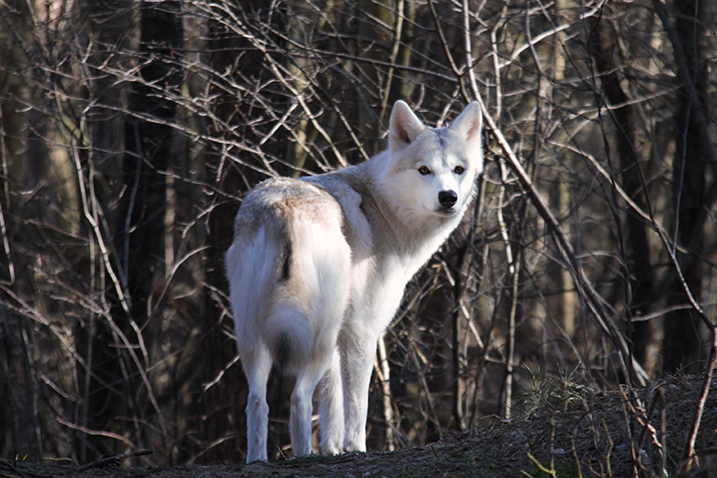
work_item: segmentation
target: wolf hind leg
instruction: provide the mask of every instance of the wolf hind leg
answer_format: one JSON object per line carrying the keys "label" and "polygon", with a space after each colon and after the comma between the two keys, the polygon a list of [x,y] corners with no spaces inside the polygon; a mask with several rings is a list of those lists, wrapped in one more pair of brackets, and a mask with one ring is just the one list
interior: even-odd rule
{"label": "wolf hind leg", "polygon": [[351,250],[343,234],[340,207],[335,203],[328,203],[327,210],[307,221],[293,223],[291,237],[294,254],[287,286],[289,290],[301,291],[293,299],[299,298],[306,315],[306,322],[293,322],[311,324],[305,328],[294,326],[299,330],[292,338],[299,345],[312,344],[304,350],[306,361],[296,373],[297,379],[291,400],[290,431],[293,451],[296,457],[312,453],[311,432],[312,398],[318,383],[323,379],[328,388],[322,386],[323,403],[330,406],[326,418],[322,418],[322,448],[329,453],[341,452],[341,432],[333,431],[344,428],[341,409],[340,362],[337,351],[337,340],[348,301],[350,285]]}
{"label": "wolf hind leg", "polygon": [[272,364],[272,359],[268,350],[264,346],[259,346],[242,354],[241,358],[249,386],[249,391],[246,408],[247,420],[247,464],[256,461],[267,461],[267,449],[268,415],[269,409],[266,399],[266,388]]}
{"label": "wolf hind leg", "polygon": [[299,456],[310,455],[312,452],[312,431],[311,427],[312,411],[312,400],[314,391],[319,381],[325,372],[328,364],[328,360],[316,360],[300,372],[297,376],[296,383],[291,396],[290,419],[290,435],[294,456]]}
{"label": "wolf hind leg", "polygon": [[298,371],[295,385],[291,398],[290,433],[292,446],[295,456],[308,455],[312,453],[312,400],[317,384],[322,383],[320,404],[322,441],[322,452],[330,454],[336,454],[340,452],[343,439],[343,403],[341,389],[340,359],[336,344],[336,334],[329,331],[320,343],[316,344],[312,354],[304,367]]}
{"label": "wolf hind leg", "polygon": [[321,439],[321,449],[323,454],[334,455],[342,452],[345,432],[343,396],[340,357],[337,347],[333,353],[331,364],[319,383],[320,391],[319,408]]}

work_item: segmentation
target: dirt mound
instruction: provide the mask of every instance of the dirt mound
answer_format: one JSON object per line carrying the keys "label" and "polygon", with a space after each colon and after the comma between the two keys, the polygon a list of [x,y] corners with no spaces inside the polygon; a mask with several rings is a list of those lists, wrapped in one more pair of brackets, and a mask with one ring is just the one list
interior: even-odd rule
{"label": "dirt mound", "polygon": [[[0,460],[0,476],[16,478],[43,478],[51,476],[73,478],[102,477],[122,478],[277,477],[419,477],[581,476],[676,476],[683,449],[693,423],[702,380],[688,377],[673,377],[668,380],[656,382],[649,387],[631,392],[626,389],[605,393],[596,393],[571,383],[552,380],[539,383],[521,402],[522,416],[509,420],[485,417],[478,427],[461,434],[454,434],[430,445],[391,452],[354,453],[331,457],[317,455],[273,463],[202,466],[195,465],[172,468],[125,468],[121,465],[129,456],[111,457],[82,466],[21,461]],[[717,477],[717,397],[713,384],[705,407],[696,444],[696,461],[690,476]]]}

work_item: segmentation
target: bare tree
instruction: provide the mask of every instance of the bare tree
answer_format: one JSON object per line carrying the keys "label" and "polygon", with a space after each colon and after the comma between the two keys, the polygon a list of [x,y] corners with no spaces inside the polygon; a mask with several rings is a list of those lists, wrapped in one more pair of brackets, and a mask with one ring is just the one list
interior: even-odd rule
{"label": "bare tree", "polygon": [[702,14],[714,15],[707,6],[694,2],[674,2],[675,20],[673,25],[663,4],[656,2],[655,6],[671,42],[675,63],[674,67],[680,84],[678,91],[678,108],[675,114],[675,148],[672,172],[675,246],[674,251],[678,260],[678,270],[670,269],[667,283],[668,305],[675,307],[682,307],[667,314],[664,321],[663,370],[670,373],[679,370],[696,370],[701,356],[701,322],[692,307],[683,307],[689,303],[689,294],[696,298],[701,297],[704,266],[701,259],[705,246],[704,230],[707,213],[714,203],[717,183],[707,184],[707,166],[716,164],[717,157],[708,130],[709,105],[706,93],[707,77],[706,43],[705,31],[701,19]]}
{"label": "bare tree", "polygon": [[[616,22],[611,22],[608,16],[611,12],[603,11],[603,15],[592,26],[593,36],[589,39],[596,68],[607,103],[604,118],[614,124],[616,153],[613,159],[610,142],[605,145],[610,169],[616,172],[614,180],[619,180],[619,184],[638,208],[645,210],[645,173],[641,164],[642,156],[638,148],[636,129],[639,123],[639,113],[622,86],[619,72],[621,67],[616,65],[614,58],[620,56],[618,42],[621,33],[616,30]],[[648,222],[628,209],[624,218],[625,228],[622,232],[621,245],[624,262],[626,313],[628,338],[632,343],[632,350],[637,360],[644,366],[647,362],[648,346],[653,334],[650,321],[640,321],[641,317],[648,316],[652,310],[652,304],[655,300],[653,289],[655,280],[650,255],[648,236]]]}

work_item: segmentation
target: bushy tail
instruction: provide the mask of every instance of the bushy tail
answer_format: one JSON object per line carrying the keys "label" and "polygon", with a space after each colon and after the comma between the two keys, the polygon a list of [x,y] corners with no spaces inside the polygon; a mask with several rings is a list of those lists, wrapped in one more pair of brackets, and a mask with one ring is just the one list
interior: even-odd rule
{"label": "bushy tail", "polygon": [[277,367],[283,374],[293,374],[304,366],[309,356],[312,345],[312,331],[306,316],[304,312],[287,304],[280,304],[275,306],[265,320],[263,329],[265,339]]}
{"label": "bushy tail", "polygon": [[312,343],[312,334],[309,322],[295,292],[289,291],[292,264],[291,247],[287,240],[271,236],[262,226],[252,237],[241,236],[236,238],[226,255],[227,274],[230,285],[231,299],[235,323],[236,336],[240,354],[244,355],[261,346],[266,347],[271,355],[276,366],[284,373],[291,373],[296,368],[300,368],[309,355]]}

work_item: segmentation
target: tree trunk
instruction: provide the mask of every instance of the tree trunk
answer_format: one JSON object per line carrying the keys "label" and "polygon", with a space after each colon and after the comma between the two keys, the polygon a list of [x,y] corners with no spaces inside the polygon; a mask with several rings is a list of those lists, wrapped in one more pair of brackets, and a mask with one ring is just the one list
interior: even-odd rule
{"label": "tree trunk", "polygon": [[[90,191],[90,181],[95,183],[96,201],[103,212],[107,223],[114,224],[116,211],[111,205],[121,194],[123,183],[121,171],[124,143],[124,125],[127,106],[127,87],[110,75],[90,69],[90,78],[86,78],[88,101],[95,105],[89,116],[88,125],[90,144],[83,166],[88,172],[78,171],[78,181],[85,183],[86,190]],[[76,361],[80,406],[75,419],[80,426],[101,431],[113,417],[108,415],[105,408],[113,394],[107,386],[118,376],[118,358],[111,331],[107,324],[102,324],[99,314],[89,314],[85,321],[77,324],[73,332],[81,360]],[[114,68],[123,68],[132,32],[136,26],[133,20],[134,9],[121,2],[106,2],[100,3],[86,0],[76,5],[76,17],[80,19],[77,24],[85,27],[88,36],[83,43],[93,47],[91,65],[108,65]],[[74,446],[77,456],[82,463],[108,453],[100,437],[86,434],[79,434]],[[95,252],[95,257],[89,257],[90,269],[90,292],[103,294],[113,286],[103,280],[104,274],[95,265],[100,263],[96,249],[91,247],[88,253]],[[97,240],[90,225],[83,221],[83,225],[92,244]]]}
{"label": "tree trunk", "polygon": [[[601,18],[593,30],[595,34],[591,43],[591,52],[602,83],[603,90],[610,105],[614,106],[611,117],[616,127],[615,136],[620,172],[620,185],[640,209],[645,209],[644,193],[639,171],[641,155],[636,149],[636,126],[637,114],[620,84],[619,69],[613,62],[613,52],[616,47],[617,32],[613,32],[606,20]],[[647,348],[652,338],[652,328],[649,321],[632,322],[631,318],[637,318],[650,314],[654,276],[650,259],[647,226],[639,216],[627,209],[625,221],[627,235],[626,244],[630,289],[626,302],[629,306],[628,335],[632,343],[632,353],[639,363],[644,366],[647,360]]]}
{"label": "tree trunk", "polygon": [[[156,312],[151,301],[157,278],[164,279],[164,268],[166,180],[165,174],[171,153],[172,127],[169,123],[175,118],[176,105],[165,98],[165,92],[180,87],[182,79],[181,71],[171,59],[182,45],[183,34],[180,1],[172,0],[155,3],[141,3],[140,8],[140,54],[146,63],[141,69],[141,81],[134,82],[129,100],[129,111],[137,112],[137,116],[125,120],[125,153],[121,163],[122,191],[116,214],[112,219],[116,254],[113,264],[117,266],[124,298],[112,295],[111,316],[116,328],[107,323],[98,323],[89,332],[88,352],[92,355],[92,371],[88,395],[91,399],[87,419],[89,428],[125,434],[126,421],[117,421],[117,416],[152,416],[153,411],[139,412],[147,406],[138,389],[151,394],[140,381],[138,367],[149,366],[139,346],[136,353],[140,360],[131,359],[123,342],[117,335],[123,334],[134,347],[142,343],[141,331]],[[118,450],[104,448],[104,440],[94,439],[92,445],[97,456]],[[122,136],[116,131],[109,138],[115,138],[109,150],[117,151],[116,139]],[[104,136],[98,136],[98,149],[109,139]],[[126,5],[112,6],[127,15]],[[110,96],[108,104],[114,104],[110,91],[100,92]],[[120,168],[113,164],[105,164],[104,168]]]}
{"label": "tree trunk", "polygon": [[[707,62],[704,55],[705,29],[702,22],[705,9],[698,0],[674,0],[675,15],[673,48],[679,76],[683,83],[678,92],[679,105],[676,117],[676,147],[673,165],[673,202],[675,213],[676,242],[686,248],[686,252],[675,252],[684,278],[684,285],[676,273],[669,283],[668,306],[689,304],[684,287],[689,287],[693,296],[699,301],[702,289],[703,263],[699,260],[704,244],[704,215],[702,211],[705,206],[706,171],[710,156],[709,138],[704,135],[701,123],[707,116]],[[698,369],[701,349],[700,336],[700,318],[689,308],[671,311],[664,319],[663,372],[667,373],[683,370],[689,371]]]}
{"label": "tree trunk", "polygon": [[176,90],[182,83],[181,71],[172,61],[172,57],[182,45],[183,33],[180,1],[170,0],[143,6],[141,12],[141,37],[140,54],[152,59],[141,71],[142,80],[154,86],[138,86],[134,88],[131,101],[131,111],[137,111],[139,118],[134,118],[126,122],[126,154],[123,165],[125,191],[117,224],[118,239],[117,249],[127,274],[127,285],[131,303],[131,315],[141,328],[152,314],[149,303],[156,278],[164,278],[164,219],[166,208],[166,171],[170,161],[173,132],[172,122],[176,114],[176,103],[163,97],[165,91]]}

